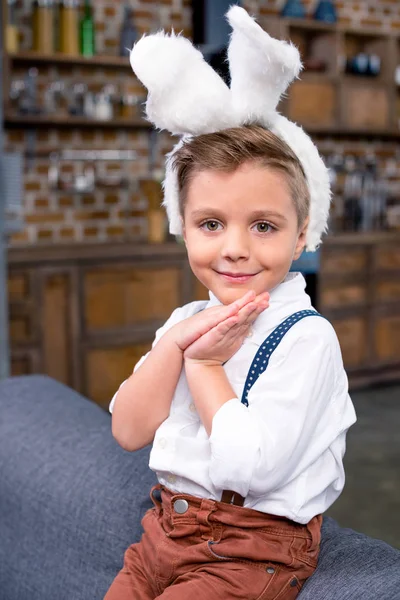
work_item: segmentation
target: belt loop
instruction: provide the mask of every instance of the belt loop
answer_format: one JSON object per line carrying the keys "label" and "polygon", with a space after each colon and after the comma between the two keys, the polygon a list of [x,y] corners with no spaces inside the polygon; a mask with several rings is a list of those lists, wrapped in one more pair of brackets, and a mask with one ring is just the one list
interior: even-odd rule
{"label": "belt loop", "polygon": [[162,510],[162,500],[161,493],[163,489],[163,487],[161,484],[157,484],[151,488],[150,494],[150,498],[154,505],[157,513],[158,515]]}

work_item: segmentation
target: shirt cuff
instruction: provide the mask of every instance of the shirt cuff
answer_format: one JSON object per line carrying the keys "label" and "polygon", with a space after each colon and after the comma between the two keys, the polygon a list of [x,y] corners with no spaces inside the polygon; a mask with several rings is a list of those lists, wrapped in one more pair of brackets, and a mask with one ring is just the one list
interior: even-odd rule
{"label": "shirt cuff", "polygon": [[211,452],[210,477],[215,487],[220,490],[227,489],[234,491],[245,497],[248,493],[254,469],[257,464],[260,448],[259,431],[249,410],[238,398],[233,398],[225,403],[214,416],[210,438]]}
{"label": "shirt cuff", "polygon": [[126,382],[126,380],[122,382],[119,388],[115,394],[114,395],[109,405],[109,412],[112,414],[116,399],[117,396],[121,388]]}

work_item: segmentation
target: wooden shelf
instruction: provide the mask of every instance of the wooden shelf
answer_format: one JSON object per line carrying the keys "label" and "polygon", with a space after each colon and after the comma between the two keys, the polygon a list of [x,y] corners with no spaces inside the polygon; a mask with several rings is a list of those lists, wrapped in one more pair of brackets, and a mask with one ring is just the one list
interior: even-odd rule
{"label": "wooden shelf", "polygon": [[293,29],[301,29],[305,31],[317,32],[329,32],[333,33],[338,32],[345,34],[354,36],[380,38],[386,38],[390,36],[394,37],[398,37],[397,33],[383,31],[377,28],[369,27],[358,28],[351,25],[343,25],[339,23],[327,23],[311,18],[302,19],[288,18],[278,18],[286,27]]}
{"label": "wooden shelf", "polygon": [[89,67],[115,69],[122,69],[131,70],[129,57],[107,56],[108,55],[90,57],[86,57],[78,55],[68,55],[56,53],[51,55],[42,54],[37,52],[29,51],[6,55],[11,62],[15,64],[28,64],[33,65],[37,64],[78,66]]}
{"label": "wooden shelf", "polygon": [[9,113],[5,113],[4,120],[4,124],[6,128],[40,128],[44,127],[67,128],[75,127],[90,128],[118,128],[135,129],[140,128],[149,129],[153,127],[149,122],[139,117],[128,119],[119,118],[108,121],[91,119],[84,117],[63,117],[39,115],[17,115]]}
{"label": "wooden shelf", "polygon": [[[37,115],[17,115],[5,112],[4,121],[5,128],[41,128],[45,127],[64,128],[78,127],[81,128],[104,128],[108,129],[117,128],[136,129],[140,128],[147,129],[151,129],[153,125],[138,116],[132,119],[123,119],[119,118],[108,121],[91,119],[84,117],[64,117]],[[337,126],[325,127],[301,124],[305,131],[311,135],[320,136],[331,136],[337,138],[357,138],[384,139],[394,141],[400,141],[400,130],[396,131],[383,129],[350,129],[338,128]],[[44,154],[48,154],[51,150],[46,149]]]}
{"label": "wooden shelf", "polygon": [[301,19],[289,18],[291,19],[282,18],[282,21],[287,27],[301,29],[310,31],[333,32],[337,31],[337,24],[333,23],[328,23],[316,20],[317,19]]}

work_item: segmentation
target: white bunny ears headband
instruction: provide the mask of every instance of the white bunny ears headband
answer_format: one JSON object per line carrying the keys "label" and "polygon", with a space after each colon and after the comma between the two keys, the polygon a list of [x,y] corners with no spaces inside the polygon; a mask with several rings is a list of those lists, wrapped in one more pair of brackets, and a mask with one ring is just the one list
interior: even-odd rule
{"label": "white bunny ears headband", "polygon": [[159,129],[165,129],[174,135],[181,135],[181,139],[167,156],[163,203],[167,211],[171,235],[182,235],[177,175],[172,166],[172,156],[190,137],[256,122],[266,128],[286,142],[301,162],[307,179],[310,193],[310,220],[306,241],[307,250],[312,251],[316,249],[326,228],[331,197],[328,171],[311,139],[301,128],[278,113],[276,108],[281,96],[302,68],[299,52],[292,44],[271,38],[243,8],[235,5],[228,10],[227,18],[233,30],[229,43],[228,54],[231,83],[230,89],[189,40],[180,35],[167,34],[163,31],[141,38],[131,51],[130,60],[132,69],[149,91],[146,107],[147,118]]}

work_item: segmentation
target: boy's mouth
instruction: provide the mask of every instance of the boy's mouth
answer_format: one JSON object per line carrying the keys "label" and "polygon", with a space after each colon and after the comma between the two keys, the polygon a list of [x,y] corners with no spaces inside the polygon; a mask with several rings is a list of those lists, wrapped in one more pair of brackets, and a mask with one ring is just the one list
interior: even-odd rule
{"label": "boy's mouth", "polygon": [[247,281],[256,275],[257,273],[252,274],[246,273],[236,273],[224,272],[220,272],[216,272],[223,277],[228,281],[238,283],[243,283]]}

